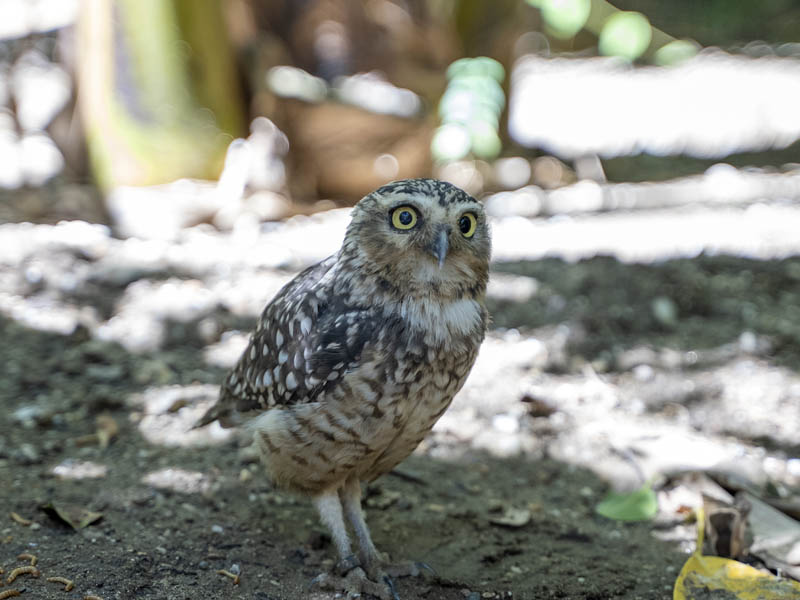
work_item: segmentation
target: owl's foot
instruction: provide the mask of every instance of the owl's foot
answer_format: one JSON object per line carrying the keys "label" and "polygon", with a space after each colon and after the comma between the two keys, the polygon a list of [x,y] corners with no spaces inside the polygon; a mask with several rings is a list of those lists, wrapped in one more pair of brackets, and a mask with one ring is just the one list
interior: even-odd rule
{"label": "owl's foot", "polygon": [[343,577],[352,570],[361,565],[357,556],[352,554],[344,558],[339,561],[334,567],[334,571],[339,575]]}
{"label": "owl's foot", "polygon": [[380,578],[380,582],[370,579],[362,568],[356,567],[349,570],[346,574],[338,575],[331,573],[323,573],[312,579],[311,586],[318,586],[322,589],[346,594],[347,599],[356,598],[361,598],[364,594],[376,597],[380,600],[400,600],[391,578],[384,573]]}
{"label": "owl's foot", "polygon": [[417,577],[425,570],[429,571],[433,576],[437,575],[436,571],[426,563],[419,561],[401,561],[396,563],[384,563],[380,566],[384,572],[390,576],[395,578],[408,577]]}

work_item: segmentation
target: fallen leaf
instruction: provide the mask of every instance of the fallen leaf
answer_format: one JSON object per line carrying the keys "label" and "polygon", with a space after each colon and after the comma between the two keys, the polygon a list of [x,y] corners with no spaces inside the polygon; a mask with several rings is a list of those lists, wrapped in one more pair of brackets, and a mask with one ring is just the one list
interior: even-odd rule
{"label": "fallen leaf", "polygon": [[115,420],[108,414],[97,415],[95,422],[96,429],[94,433],[78,437],[74,441],[77,447],[81,447],[97,445],[102,449],[106,449],[119,432],[119,428]]}
{"label": "fallen leaf", "polygon": [[596,507],[596,512],[608,518],[623,521],[638,521],[651,519],[657,513],[658,503],[656,495],[648,483],[639,489],[630,493],[624,493],[610,492]]}
{"label": "fallen leaf", "polygon": [[11,519],[21,525],[26,526],[30,525],[34,522],[30,520],[23,517],[17,513],[12,511],[10,514]]}
{"label": "fallen leaf", "polygon": [[77,437],[73,440],[76,446],[80,448],[89,446],[93,446],[99,444],[99,440],[96,433],[93,433]]}
{"label": "fallen leaf", "polygon": [[397,502],[402,496],[399,492],[388,490],[382,490],[379,495],[367,498],[366,502],[367,506],[379,509],[384,510],[397,503]]}
{"label": "fallen leaf", "polygon": [[519,400],[522,402],[527,404],[528,414],[535,418],[545,418],[550,416],[558,410],[551,401],[526,394]]}
{"label": "fallen leaf", "polygon": [[796,579],[800,578],[800,523],[748,492],[739,492],[736,497],[747,503],[751,508],[748,518],[748,523],[753,538],[749,553],[761,559],[769,567],[776,570],[781,570]]}
{"label": "fallen leaf", "polygon": [[703,496],[703,509],[706,517],[705,530],[707,541],[707,545],[710,549],[710,554],[725,558],[740,559],[747,554],[746,530],[747,518],[751,505],[737,495],[736,501],[728,504],[723,503],[713,498]]}
{"label": "fallen leaf", "polygon": [[506,509],[504,513],[501,516],[489,518],[489,522],[493,524],[506,527],[517,528],[522,527],[529,523],[531,518],[531,514],[529,510],[525,509],[518,509],[511,507]]}
{"label": "fallen leaf", "polygon": [[697,548],[684,565],[676,581],[673,594],[673,600],[699,600],[711,597],[711,593],[720,592],[732,600],[784,600],[800,596],[800,583],[786,579],[781,579],[734,560],[713,556],[702,556],[705,521],[703,510],[699,508],[697,519],[698,527]]}
{"label": "fallen leaf", "polygon": [[177,413],[180,409],[190,405],[190,402],[185,398],[178,398],[171,404],[167,410],[168,413]]}
{"label": "fallen leaf", "polygon": [[102,513],[94,512],[78,505],[64,504],[55,504],[51,502],[40,507],[46,514],[55,520],[68,525],[76,530],[82,529],[104,517]]}
{"label": "fallen leaf", "polygon": [[101,414],[96,417],[96,433],[100,447],[104,449],[108,447],[110,443],[117,435],[119,431],[119,428],[116,422],[110,414]]}

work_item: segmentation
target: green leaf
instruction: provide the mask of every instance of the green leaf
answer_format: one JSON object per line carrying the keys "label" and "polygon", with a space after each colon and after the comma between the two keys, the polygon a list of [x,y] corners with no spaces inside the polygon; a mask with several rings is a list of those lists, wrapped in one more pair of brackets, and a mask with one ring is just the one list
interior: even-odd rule
{"label": "green leaf", "polygon": [[641,488],[631,493],[622,493],[610,492],[596,507],[596,512],[608,518],[623,521],[638,521],[651,519],[657,512],[658,504],[656,495],[648,483]]}

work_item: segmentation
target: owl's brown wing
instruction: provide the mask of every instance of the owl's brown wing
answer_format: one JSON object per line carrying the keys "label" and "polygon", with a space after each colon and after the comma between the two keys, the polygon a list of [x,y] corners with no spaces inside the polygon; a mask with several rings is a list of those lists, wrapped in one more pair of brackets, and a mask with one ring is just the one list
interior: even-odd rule
{"label": "owl's brown wing", "polygon": [[201,426],[217,419],[224,426],[236,425],[249,415],[281,405],[310,402],[335,385],[350,370],[357,366],[363,350],[378,325],[378,316],[369,307],[347,307],[341,299],[333,294],[335,255],[302,272],[285,286],[265,308],[242,356],[223,382],[218,403],[208,411],[196,426]]}

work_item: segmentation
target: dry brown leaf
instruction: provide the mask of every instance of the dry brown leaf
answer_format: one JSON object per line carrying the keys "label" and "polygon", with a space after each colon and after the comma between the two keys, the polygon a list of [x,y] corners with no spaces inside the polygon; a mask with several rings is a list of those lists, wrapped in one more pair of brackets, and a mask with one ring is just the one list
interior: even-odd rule
{"label": "dry brown leaf", "polygon": [[111,441],[118,435],[119,429],[118,425],[111,415],[107,414],[102,414],[96,417],[96,433],[100,447],[104,449],[108,447]]}
{"label": "dry brown leaf", "polygon": [[49,516],[55,520],[66,524],[76,530],[82,529],[98,521],[103,517],[102,513],[91,511],[81,506],[61,503],[57,504],[51,502],[39,507]]}

